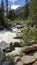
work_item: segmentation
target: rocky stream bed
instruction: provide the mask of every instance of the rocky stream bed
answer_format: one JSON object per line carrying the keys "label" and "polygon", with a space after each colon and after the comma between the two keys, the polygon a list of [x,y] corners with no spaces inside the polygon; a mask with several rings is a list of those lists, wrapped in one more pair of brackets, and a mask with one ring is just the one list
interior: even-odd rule
{"label": "rocky stream bed", "polygon": [[[13,31],[8,31],[4,30],[0,32],[0,65],[33,65],[37,65],[37,43],[34,41],[33,41],[28,45],[22,47],[21,45],[20,47],[20,44],[23,40],[19,38],[22,37],[22,31],[24,30],[25,26],[23,25],[21,25],[21,28],[19,27],[20,25],[16,25],[18,26],[18,30],[17,27],[13,27],[12,30]],[[18,40],[17,38],[18,36]],[[4,58],[5,58],[5,59],[4,60]],[[3,59],[3,60],[2,61],[2,59]],[[2,62],[2,63],[1,64],[1,62]],[[12,64],[10,64],[10,63],[11,63]]]}

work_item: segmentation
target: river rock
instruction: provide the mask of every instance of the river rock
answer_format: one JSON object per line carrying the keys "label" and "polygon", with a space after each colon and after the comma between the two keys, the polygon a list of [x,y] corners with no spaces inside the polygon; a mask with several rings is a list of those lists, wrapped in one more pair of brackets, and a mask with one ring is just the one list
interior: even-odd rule
{"label": "river rock", "polygon": [[28,52],[37,50],[37,44],[35,44],[31,46],[25,46],[21,49],[23,50],[21,51]]}
{"label": "river rock", "polygon": [[20,61],[15,64],[17,65],[22,65],[24,64]]}
{"label": "river rock", "polygon": [[37,59],[33,64],[33,65],[37,65]]}
{"label": "river rock", "polygon": [[23,56],[21,59],[21,60],[23,63],[24,64],[28,64],[32,63],[36,60],[34,56]]}
{"label": "river rock", "polygon": [[14,47],[20,47],[20,43],[16,42],[14,43]]}
{"label": "river rock", "polygon": [[32,50],[32,46],[25,46],[21,49],[23,50],[21,51],[28,52]]}
{"label": "river rock", "polygon": [[15,62],[16,63],[17,62],[21,59],[20,56],[19,56],[15,57],[14,63]]}
{"label": "river rock", "polygon": [[34,55],[37,60],[37,52],[35,52]]}

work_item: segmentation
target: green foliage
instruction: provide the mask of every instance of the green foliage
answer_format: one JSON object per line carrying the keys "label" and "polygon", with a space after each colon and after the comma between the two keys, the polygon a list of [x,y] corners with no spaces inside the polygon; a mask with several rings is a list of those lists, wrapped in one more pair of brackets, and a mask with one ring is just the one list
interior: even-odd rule
{"label": "green foliage", "polygon": [[34,25],[37,24],[37,0],[31,0],[30,7],[29,19],[32,20],[32,24]]}
{"label": "green foliage", "polygon": [[10,24],[14,23],[12,22],[14,21],[12,21],[6,17],[5,18],[5,23]]}
{"label": "green foliage", "polygon": [[14,23],[20,23],[21,21],[21,19],[20,18],[16,18],[13,22]]}
{"label": "green foliage", "polygon": [[27,19],[25,21],[26,26],[24,32],[23,31],[23,35],[24,43],[23,41],[24,45],[29,43],[29,42],[33,40],[37,41],[37,0],[31,0],[30,2],[29,11],[29,15]]}
{"label": "green foliage", "polygon": [[15,18],[15,12],[16,11],[12,10],[8,12],[10,13],[7,14],[7,18],[11,20],[14,20]]}
{"label": "green foliage", "polygon": [[4,12],[4,1],[2,0],[1,3],[3,14]]}
{"label": "green foliage", "polygon": [[35,40],[36,42],[37,38],[37,31],[35,27],[31,28],[33,27],[28,26],[28,28],[26,25],[26,28],[23,33],[24,45],[26,42],[26,44],[33,40]]}
{"label": "green foliage", "polygon": [[0,10],[0,24],[3,25],[4,23],[4,15],[1,7]]}
{"label": "green foliage", "polygon": [[8,13],[8,0],[5,0],[6,4],[6,13]]}
{"label": "green foliage", "polygon": [[24,8],[24,18],[27,19],[29,14],[29,7],[30,3],[27,3]]}
{"label": "green foliage", "polygon": [[29,18],[28,17],[29,11],[29,7],[30,3],[27,3],[23,8],[22,6],[21,10],[19,10],[18,15],[18,17],[25,19]]}
{"label": "green foliage", "polygon": [[22,57],[26,55],[27,54],[21,51],[20,53],[20,57]]}

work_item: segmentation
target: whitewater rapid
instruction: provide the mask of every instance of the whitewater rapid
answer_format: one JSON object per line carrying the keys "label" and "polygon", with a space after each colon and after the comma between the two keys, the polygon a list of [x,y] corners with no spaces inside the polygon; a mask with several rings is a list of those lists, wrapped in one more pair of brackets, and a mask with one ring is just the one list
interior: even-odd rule
{"label": "whitewater rapid", "polygon": [[4,41],[7,43],[14,42],[12,43],[16,42],[19,42],[20,44],[20,39],[15,39],[13,38],[17,37],[17,33],[9,31],[1,31],[0,34],[0,44],[3,40]]}

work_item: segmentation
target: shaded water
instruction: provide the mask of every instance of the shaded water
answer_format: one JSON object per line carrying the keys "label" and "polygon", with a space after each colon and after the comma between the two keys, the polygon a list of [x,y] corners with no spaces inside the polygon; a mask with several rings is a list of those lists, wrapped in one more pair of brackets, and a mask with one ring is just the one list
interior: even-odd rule
{"label": "shaded water", "polygon": [[9,65],[9,62],[7,61],[5,61],[1,64],[4,65]]}

